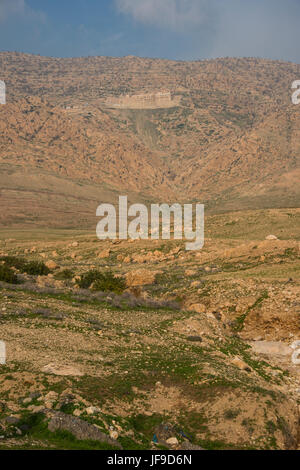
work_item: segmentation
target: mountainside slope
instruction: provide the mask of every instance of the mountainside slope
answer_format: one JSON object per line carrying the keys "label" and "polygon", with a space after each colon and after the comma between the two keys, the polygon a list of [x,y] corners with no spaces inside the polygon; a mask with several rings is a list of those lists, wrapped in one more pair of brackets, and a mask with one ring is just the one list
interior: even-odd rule
{"label": "mountainside slope", "polygon": [[[215,211],[270,207],[298,206],[300,198],[299,182],[299,158],[300,150],[299,129],[300,108],[291,104],[291,83],[300,76],[300,65],[257,59],[223,59],[193,62],[179,62],[157,59],[92,57],[71,59],[48,58],[16,53],[0,53],[0,76],[7,84],[7,106],[0,106],[0,127],[1,205],[6,204],[1,217],[3,224],[36,223],[47,224],[46,211],[54,215],[58,207],[68,215],[54,219],[58,226],[73,226],[75,208],[81,215],[75,225],[88,226],[95,217],[95,209],[99,203],[116,200],[118,194],[125,193],[135,202],[154,201],[172,202],[197,200]],[[106,104],[108,99],[128,94],[142,96],[164,90],[169,90],[176,106],[157,109],[143,109],[142,101],[139,109],[109,109]],[[21,185],[19,175],[26,172],[26,178]],[[31,207],[35,207],[35,217],[30,219]],[[22,209],[16,218],[15,213],[22,204]]]}

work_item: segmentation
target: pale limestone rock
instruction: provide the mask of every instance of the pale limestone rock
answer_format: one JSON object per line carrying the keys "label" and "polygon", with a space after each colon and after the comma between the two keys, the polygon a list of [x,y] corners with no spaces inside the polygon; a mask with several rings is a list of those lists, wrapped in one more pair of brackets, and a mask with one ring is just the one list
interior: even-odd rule
{"label": "pale limestone rock", "polygon": [[57,269],[58,267],[58,265],[52,260],[50,260],[45,263],[45,264],[48,269],[53,270]]}
{"label": "pale limestone rock", "polygon": [[251,369],[248,364],[243,361],[243,360],[236,356],[235,358],[231,360],[231,364],[235,366],[241,370],[247,371],[250,372],[251,370]]}
{"label": "pale limestone rock", "polygon": [[196,303],[198,304],[193,304],[189,306],[188,306],[187,310],[190,311],[198,313],[205,313],[206,311],[206,306],[204,304]]}
{"label": "pale limestone rock", "polygon": [[177,438],[176,437],[172,437],[168,439],[167,439],[166,443],[169,445],[173,446],[177,446],[179,443]]}
{"label": "pale limestone rock", "polygon": [[266,238],[266,240],[270,241],[277,240],[279,239],[274,235],[268,235]]}
{"label": "pale limestone rock", "polygon": [[65,365],[60,365],[51,363],[47,365],[42,368],[42,372],[48,373],[59,376],[82,376],[84,375],[80,370],[73,366]]}

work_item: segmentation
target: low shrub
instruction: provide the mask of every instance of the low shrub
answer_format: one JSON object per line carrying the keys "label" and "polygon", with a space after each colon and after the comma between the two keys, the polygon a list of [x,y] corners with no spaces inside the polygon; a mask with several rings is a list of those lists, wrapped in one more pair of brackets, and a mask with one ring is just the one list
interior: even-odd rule
{"label": "low shrub", "polygon": [[111,273],[104,273],[101,278],[97,279],[93,284],[93,290],[96,291],[108,292],[121,293],[125,290],[126,286],[124,280],[121,278],[117,278]]}
{"label": "low shrub", "polygon": [[18,279],[16,275],[10,267],[2,264],[0,266],[0,281],[5,282],[11,284],[17,284],[19,283]]}
{"label": "low shrub", "polygon": [[23,258],[19,258],[12,256],[4,256],[6,257],[1,257],[0,260],[4,262],[6,266],[11,267],[13,267],[21,271],[24,269],[26,262]]}
{"label": "low shrub", "polygon": [[56,280],[70,280],[74,278],[75,274],[72,270],[68,269],[65,269],[59,272],[54,276]]}
{"label": "low shrub", "polygon": [[47,275],[51,272],[50,270],[44,263],[36,261],[31,261],[27,263],[26,263],[24,267],[24,270],[20,272],[26,273],[30,275],[41,275],[39,276]]}
{"label": "low shrub", "polygon": [[78,286],[82,289],[86,289],[90,288],[93,283],[101,276],[101,273],[95,270],[91,270],[81,275],[80,277],[77,281]]}
{"label": "low shrub", "polygon": [[102,273],[95,270],[91,270],[81,276],[77,283],[78,283],[79,287],[83,289],[87,289],[91,287],[95,291],[110,292],[121,293],[125,290],[126,286],[124,280],[120,278],[116,278],[111,272]]}
{"label": "low shrub", "polygon": [[5,265],[10,268],[13,267],[22,273],[25,273],[31,275],[47,275],[50,273],[50,269],[42,262],[36,261],[26,261],[25,259],[11,256],[1,257],[0,261],[4,261]]}

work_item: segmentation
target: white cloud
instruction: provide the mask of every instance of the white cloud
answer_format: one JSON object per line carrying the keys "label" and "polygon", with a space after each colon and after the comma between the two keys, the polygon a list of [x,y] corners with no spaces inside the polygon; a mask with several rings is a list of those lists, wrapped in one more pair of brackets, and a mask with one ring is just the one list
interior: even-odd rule
{"label": "white cloud", "polygon": [[183,31],[189,28],[193,29],[203,24],[210,16],[210,0],[115,0],[118,10],[122,13],[131,15],[136,21],[146,24],[155,25],[163,28],[167,28],[176,31]]}
{"label": "white cloud", "polygon": [[23,19],[30,20],[44,21],[45,16],[42,12],[34,11],[26,4],[25,0],[0,0],[0,23],[4,22],[12,17],[18,17]]}

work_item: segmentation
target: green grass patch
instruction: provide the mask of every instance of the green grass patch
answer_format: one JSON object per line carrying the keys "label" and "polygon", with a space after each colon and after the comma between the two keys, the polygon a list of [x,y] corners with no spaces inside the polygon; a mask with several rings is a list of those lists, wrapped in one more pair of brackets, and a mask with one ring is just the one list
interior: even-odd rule
{"label": "green grass patch", "polygon": [[255,302],[252,306],[248,307],[248,308],[245,313],[240,316],[236,318],[232,327],[233,330],[239,332],[243,330],[245,321],[249,313],[254,309],[260,306],[261,306],[262,302],[268,298],[268,292],[265,290],[262,294]]}

